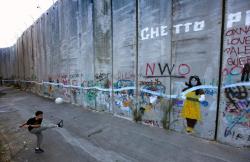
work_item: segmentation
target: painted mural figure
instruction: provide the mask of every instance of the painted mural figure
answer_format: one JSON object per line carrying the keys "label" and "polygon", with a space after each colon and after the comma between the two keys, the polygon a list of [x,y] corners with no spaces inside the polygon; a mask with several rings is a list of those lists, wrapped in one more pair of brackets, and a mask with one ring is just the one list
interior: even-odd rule
{"label": "painted mural figure", "polygon": [[242,71],[241,81],[244,82],[245,81],[249,81],[249,79],[250,75],[249,77],[250,69],[250,63],[246,63],[244,66],[243,70]]}
{"label": "painted mural figure", "polygon": [[[186,131],[188,133],[193,133],[193,130],[197,122],[201,120],[200,102],[205,100],[205,98],[204,91],[200,89],[193,91],[187,93],[184,98],[185,99],[183,108],[181,113],[181,117],[185,119],[186,119],[187,124]],[[183,91],[184,91],[193,87],[201,85],[201,84],[200,80],[198,76],[190,76],[188,84],[186,81],[186,85],[189,87],[183,89]]]}

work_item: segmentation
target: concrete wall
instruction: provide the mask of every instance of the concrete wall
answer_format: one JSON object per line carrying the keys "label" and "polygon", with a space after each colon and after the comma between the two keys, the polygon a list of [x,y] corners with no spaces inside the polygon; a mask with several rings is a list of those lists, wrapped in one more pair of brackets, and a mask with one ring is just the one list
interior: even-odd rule
{"label": "concrete wall", "polygon": [[[171,1],[160,0],[158,1],[142,0],[139,4],[139,28],[140,34],[138,60],[138,81],[139,89],[141,89],[139,99],[139,108],[144,110],[144,114],[142,118],[144,123],[155,126],[162,127],[162,123],[161,121],[164,115],[165,110],[167,106],[166,100],[169,98],[162,98],[162,94],[170,94],[170,78],[169,69],[171,69],[172,62],[171,53],[171,30],[172,22],[171,17],[172,9],[172,5]],[[155,93],[160,94],[157,102],[152,104],[149,100],[156,97]]]}
{"label": "concrete wall", "polygon": [[219,119],[218,140],[226,143],[233,144],[239,146],[250,146],[250,126],[249,91],[249,64],[248,66],[250,55],[250,1],[241,1],[229,0],[226,2],[225,15],[225,20],[223,48],[222,81],[221,83],[222,85],[220,96]]}
{"label": "concrete wall", "polygon": [[[95,85],[101,88],[108,89],[109,89],[113,86],[111,85],[112,79],[112,57],[111,34],[111,1],[109,0],[97,1],[99,0],[94,0],[93,9],[93,32],[94,38],[93,36],[94,42],[93,44],[94,48],[94,81]],[[96,103],[95,109],[102,111],[106,111],[110,112],[111,110],[111,95],[109,91],[97,91],[95,95],[97,95],[95,99]]]}
{"label": "concrete wall", "polygon": [[[184,78],[174,77],[171,82],[174,94],[178,95],[186,87],[184,82],[188,82],[188,76],[193,75],[197,75],[200,79],[203,85],[208,85],[217,86],[219,79],[220,40],[221,34],[222,14],[221,7],[223,2],[215,0],[199,1],[187,0],[185,1],[174,1],[173,6],[173,27],[172,48],[172,65],[176,65],[172,75],[179,76],[184,76]],[[196,135],[209,139],[214,139],[215,133],[216,108],[217,106],[217,92],[212,89],[204,89],[206,99],[205,103],[200,104],[201,114],[201,122],[199,122],[195,125]],[[175,102],[175,106],[173,112],[173,120],[177,120],[173,125],[173,129],[184,131],[186,120],[179,117],[183,106],[183,101],[177,99]]]}
{"label": "concrete wall", "polygon": [[[114,0],[112,3],[113,40],[113,90],[131,87],[135,87],[136,83],[136,1],[124,0],[123,1],[118,0]],[[136,93],[134,89],[129,89],[131,90],[117,91],[114,92],[113,107],[114,108],[113,112],[117,115],[130,118],[133,116],[132,109],[135,105],[136,97],[135,93]]]}
{"label": "concrete wall", "polygon": [[169,128],[184,133],[187,126],[186,119],[182,117],[183,106],[186,100],[182,98],[187,92],[185,82],[189,82],[189,77],[195,75],[199,77],[202,85],[194,89],[202,89],[206,100],[198,104],[201,114],[201,120],[195,124],[195,136],[211,140],[215,140],[237,146],[250,146],[250,116],[248,91],[249,83],[248,77],[250,66],[246,65],[250,52],[250,2],[246,0],[239,1],[229,0],[220,1],[214,0],[177,0],[173,1],[159,0],[140,0],[136,1],[124,0],[59,0],[30,27],[23,34],[12,47],[0,49],[0,76],[5,79],[4,84],[12,83],[19,85],[22,89],[36,93],[42,96],[53,98],[62,97],[67,102],[93,109],[106,112],[129,119],[140,116],[142,123],[153,126],[164,127],[170,122]]}

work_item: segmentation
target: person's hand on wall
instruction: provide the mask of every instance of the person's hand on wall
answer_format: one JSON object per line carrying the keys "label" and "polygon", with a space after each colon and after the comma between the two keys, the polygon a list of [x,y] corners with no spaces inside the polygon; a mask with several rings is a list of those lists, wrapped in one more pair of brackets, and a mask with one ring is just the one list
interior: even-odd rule
{"label": "person's hand on wall", "polygon": [[185,95],[181,95],[181,99],[186,100],[186,96]]}
{"label": "person's hand on wall", "polygon": [[157,100],[157,96],[150,96],[150,102],[151,104],[155,104]]}
{"label": "person's hand on wall", "polygon": [[205,95],[203,93],[199,99],[200,102],[205,101]]}

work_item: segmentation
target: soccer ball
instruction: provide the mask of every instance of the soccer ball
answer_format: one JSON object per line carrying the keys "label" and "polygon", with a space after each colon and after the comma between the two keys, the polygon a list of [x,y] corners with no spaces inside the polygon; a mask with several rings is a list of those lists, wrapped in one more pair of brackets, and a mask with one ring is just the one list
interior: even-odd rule
{"label": "soccer ball", "polygon": [[59,104],[63,103],[63,99],[59,97],[55,99],[55,103],[58,104]]}

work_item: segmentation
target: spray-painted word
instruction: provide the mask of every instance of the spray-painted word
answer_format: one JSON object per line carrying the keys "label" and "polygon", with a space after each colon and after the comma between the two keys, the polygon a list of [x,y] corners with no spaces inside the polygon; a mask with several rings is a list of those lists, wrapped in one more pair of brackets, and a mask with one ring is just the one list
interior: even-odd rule
{"label": "spray-painted word", "polygon": [[[167,63],[165,63],[165,65],[160,64],[162,63],[158,63],[158,67],[159,69],[160,75],[155,75],[155,68],[156,64],[155,63],[151,64],[147,63],[146,66],[146,76],[144,77],[170,77],[170,76],[174,77],[178,77],[180,78],[185,77],[185,75],[189,74],[191,70],[190,66],[186,64],[181,64],[179,65],[177,70],[178,74],[178,75],[173,76],[172,73],[174,69],[175,65],[176,64],[170,65]],[[165,72],[166,71],[168,72]]]}
{"label": "spray-painted word", "polygon": [[[141,30],[141,40],[144,40],[156,38],[162,36],[167,36],[168,34],[168,26],[159,26],[155,27],[146,27]],[[193,23],[189,22],[188,22],[184,24],[179,24],[172,26],[176,29],[174,30],[176,34],[185,33],[190,32],[192,28],[192,31],[200,31],[204,29],[205,27],[205,21],[203,20],[201,21],[197,21]]]}
{"label": "spray-painted word", "polygon": [[[233,23],[240,22],[242,17],[242,12],[238,12],[229,14],[228,15],[227,28],[229,28],[233,27]],[[245,23],[246,27],[248,25],[250,25],[250,10],[247,10],[245,13]]]}

